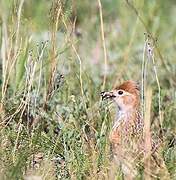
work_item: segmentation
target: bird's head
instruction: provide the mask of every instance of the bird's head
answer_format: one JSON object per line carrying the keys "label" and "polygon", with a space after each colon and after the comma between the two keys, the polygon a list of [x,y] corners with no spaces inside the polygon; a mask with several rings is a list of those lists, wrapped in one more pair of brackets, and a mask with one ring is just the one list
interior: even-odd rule
{"label": "bird's head", "polygon": [[125,111],[127,111],[139,108],[140,102],[140,93],[138,85],[136,82],[129,80],[130,81],[126,81],[122,84],[116,87],[111,91],[107,92],[102,92],[101,95],[103,99],[111,99],[116,103],[120,110]]}

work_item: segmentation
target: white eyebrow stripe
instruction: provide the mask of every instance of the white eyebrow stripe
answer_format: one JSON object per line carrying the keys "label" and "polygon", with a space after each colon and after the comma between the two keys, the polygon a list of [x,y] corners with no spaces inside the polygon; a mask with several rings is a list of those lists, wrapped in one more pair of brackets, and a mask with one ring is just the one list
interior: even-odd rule
{"label": "white eyebrow stripe", "polygon": [[126,94],[129,95],[133,95],[130,93],[125,91]]}

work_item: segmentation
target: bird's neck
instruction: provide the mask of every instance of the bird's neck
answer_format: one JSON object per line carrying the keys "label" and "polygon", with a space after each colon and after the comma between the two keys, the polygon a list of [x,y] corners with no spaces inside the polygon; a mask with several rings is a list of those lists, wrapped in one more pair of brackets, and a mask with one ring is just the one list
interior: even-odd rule
{"label": "bird's neck", "polygon": [[117,110],[117,118],[122,118],[120,117],[129,118],[130,117],[131,119],[131,116],[135,116],[137,112],[138,114],[140,112],[139,108],[131,108],[129,109],[125,110],[127,109],[123,110],[124,109]]}
{"label": "bird's neck", "polygon": [[137,122],[137,121],[141,119],[140,113],[140,109],[138,108],[131,108],[127,110],[126,108],[125,110],[123,109],[118,110],[116,116],[114,126],[115,127],[119,126],[122,122],[128,123],[132,124]]}

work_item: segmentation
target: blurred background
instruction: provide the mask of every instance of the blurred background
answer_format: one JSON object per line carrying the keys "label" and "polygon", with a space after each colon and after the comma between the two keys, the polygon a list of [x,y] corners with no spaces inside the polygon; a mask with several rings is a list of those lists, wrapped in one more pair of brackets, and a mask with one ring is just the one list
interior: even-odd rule
{"label": "blurred background", "polygon": [[[107,108],[107,102],[101,102],[100,91],[112,89],[116,85],[126,80],[131,79],[141,83],[142,79],[142,66],[144,62],[148,62],[146,73],[147,85],[153,88],[151,128],[155,134],[159,135],[159,120],[158,85],[155,76],[159,79],[162,120],[162,126],[164,133],[164,144],[161,152],[172,180],[176,173],[175,134],[176,130],[175,123],[176,116],[175,112],[176,108],[176,52],[176,1],[172,0],[167,1],[143,0],[104,0],[90,1],[74,0],[70,1],[66,0],[37,0],[0,0],[0,70],[1,102],[0,106],[1,116],[0,128],[1,132],[0,165],[2,179],[29,179],[34,176],[44,179],[108,179],[108,173],[111,159],[109,142],[108,137],[114,115],[112,108]],[[155,64],[153,64],[148,52],[149,47],[155,60]],[[143,168],[142,164],[139,171],[139,178],[143,177]],[[117,177],[123,179],[122,171],[118,170]],[[155,75],[154,66],[158,70]]]}

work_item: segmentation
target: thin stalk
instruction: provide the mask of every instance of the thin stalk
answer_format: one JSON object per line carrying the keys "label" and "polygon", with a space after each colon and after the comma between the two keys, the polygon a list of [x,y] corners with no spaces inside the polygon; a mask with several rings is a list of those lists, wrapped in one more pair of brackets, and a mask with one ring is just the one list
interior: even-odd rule
{"label": "thin stalk", "polygon": [[101,0],[96,0],[98,1],[99,11],[100,20],[101,28],[101,35],[103,47],[104,57],[104,61],[105,69],[103,81],[103,90],[104,90],[106,82],[107,68],[107,56],[106,45],[105,40],[104,29],[103,16],[102,9]]}
{"label": "thin stalk", "polygon": [[[145,172],[150,172],[151,168],[151,149],[152,151],[151,146],[152,148],[151,143],[151,138],[150,123],[151,125],[150,121],[151,115],[150,111],[151,111],[152,95],[152,90],[150,89],[148,89],[146,93],[146,110],[144,116],[144,137],[145,145],[144,143],[145,148],[144,157],[144,166]],[[145,179],[151,179],[151,178],[148,173],[145,173]]]}
{"label": "thin stalk", "polygon": [[21,13],[24,2],[24,0],[21,0],[19,6],[17,14],[17,21],[16,32],[15,47],[15,54],[16,54],[18,50],[19,38],[20,23],[21,21]]}
{"label": "thin stalk", "polygon": [[155,75],[156,81],[158,88],[158,99],[159,113],[159,118],[161,131],[162,133],[162,119],[161,104],[161,89],[159,80],[157,72],[157,70],[155,62],[154,53],[151,58],[152,58],[153,68]]}
{"label": "thin stalk", "polygon": [[82,97],[84,97],[83,87],[82,74],[82,61],[74,45],[72,44],[73,51],[74,51],[79,61],[79,74],[80,86]]}
{"label": "thin stalk", "polygon": [[143,51],[142,66],[142,78],[141,82],[142,82],[141,88],[142,96],[142,119],[144,117],[145,107],[145,78],[146,80],[145,76],[146,78],[146,73],[144,72],[146,72],[145,68],[146,70],[146,65],[145,58],[146,50],[147,40],[145,40],[144,47],[143,46]]}

